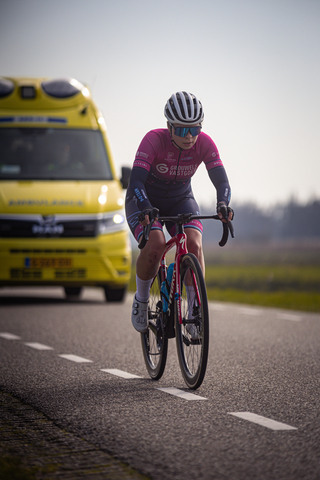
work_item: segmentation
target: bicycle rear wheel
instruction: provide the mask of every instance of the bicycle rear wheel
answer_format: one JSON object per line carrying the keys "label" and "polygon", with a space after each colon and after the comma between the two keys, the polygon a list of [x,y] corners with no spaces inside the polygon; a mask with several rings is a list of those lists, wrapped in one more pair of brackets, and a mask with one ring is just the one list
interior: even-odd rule
{"label": "bicycle rear wheel", "polygon": [[164,336],[163,313],[161,294],[161,284],[160,271],[154,279],[150,292],[148,307],[148,328],[147,332],[141,335],[141,341],[144,359],[149,374],[152,379],[156,380],[160,379],[163,374],[166,364],[168,344],[168,339]]}
{"label": "bicycle rear wheel", "polygon": [[207,297],[205,283],[199,262],[195,255],[188,253],[182,257],[180,266],[181,282],[181,306],[182,324],[179,323],[178,311],[178,306],[176,301],[175,308],[175,316],[176,338],[177,349],[180,367],[183,377],[188,387],[192,389],[197,389],[201,385],[206,371],[209,346],[209,318]]}

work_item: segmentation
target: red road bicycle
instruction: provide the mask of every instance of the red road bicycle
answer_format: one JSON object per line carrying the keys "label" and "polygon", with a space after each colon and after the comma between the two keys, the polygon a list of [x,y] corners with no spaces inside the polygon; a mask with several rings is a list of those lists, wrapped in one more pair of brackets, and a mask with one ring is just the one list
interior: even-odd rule
{"label": "red road bicycle", "polygon": [[[185,382],[190,389],[197,389],[202,384],[206,371],[209,347],[209,313],[205,282],[200,264],[196,256],[187,251],[186,236],[183,225],[193,219],[219,219],[218,215],[206,216],[200,216],[189,214],[182,214],[175,216],[158,217],[159,222],[171,221],[176,223],[176,235],[169,239],[160,262],[160,266],[151,286],[148,308],[148,331],[141,335],[141,340],[144,359],[150,377],[155,380],[161,379],[166,365],[169,338],[176,338],[176,344],[180,367]],[[168,268],[166,264],[166,254],[175,246],[176,248],[172,279],[169,286],[167,279]],[[220,246],[224,246],[228,239],[229,231],[233,238],[234,234],[232,223],[223,223],[223,235],[219,243]],[[143,237],[138,247],[143,249],[148,239],[152,222],[144,228]]]}

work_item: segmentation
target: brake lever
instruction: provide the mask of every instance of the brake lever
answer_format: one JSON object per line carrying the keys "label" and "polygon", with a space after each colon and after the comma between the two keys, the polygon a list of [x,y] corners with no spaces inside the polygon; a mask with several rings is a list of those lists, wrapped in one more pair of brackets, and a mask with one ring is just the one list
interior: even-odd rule
{"label": "brake lever", "polygon": [[228,224],[226,223],[222,223],[223,227],[223,234],[221,240],[219,242],[219,246],[224,247],[228,240],[229,231]]}
{"label": "brake lever", "polygon": [[234,238],[235,234],[234,236],[234,228],[232,223],[229,219],[227,222],[228,228],[230,232],[232,238]]}
{"label": "brake lever", "polygon": [[149,238],[149,236],[154,220],[151,220],[149,224],[143,227],[143,231],[142,238],[138,245],[139,250],[140,249],[143,249],[145,246]]}
{"label": "brake lever", "polygon": [[219,243],[219,246],[223,247],[227,243],[229,234],[229,230],[230,231],[231,237],[234,238],[234,229],[231,221],[227,219],[227,223],[223,222],[222,221],[223,229],[223,234],[221,239]]}

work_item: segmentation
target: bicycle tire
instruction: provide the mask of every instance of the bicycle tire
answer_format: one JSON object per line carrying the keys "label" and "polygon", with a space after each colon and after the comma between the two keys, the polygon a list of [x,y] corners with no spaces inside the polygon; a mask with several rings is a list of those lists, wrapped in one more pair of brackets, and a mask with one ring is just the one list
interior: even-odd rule
{"label": "bicycle tire", "polygon": [[148,373],[153,380],[159,380],[163,374],[166,365],[168,345],[168,340],[164,335],[163,316],[163,312],[161,294],[161,280],[160,273],[159,271],[151,286],[148,307],[148,328],[147,332],[141,335],[141,342],[144,359]]}
{"label": "bicycle tire", "polygon": [[[181,258],[180,269],[181,295],[180,299],[182,319],[182,324],[179,324],[177,300],[175,303],[175,318],[176,340],[177,350],[181,372],[186,383],[190,389],[195,389],[199,388],[203,381],[205,374],[207,365],[209,346],[209,317],[208,304],[205,283],[201,267],[197,258],[192,253],[188,253]],[[198,338],[194,339],[191,335],[190,328],[196,328]],[[198,302],[197,297],[194,292],[198,289],[200,302]],[[188,291],[187,291],[185,282],[187,282]]]}

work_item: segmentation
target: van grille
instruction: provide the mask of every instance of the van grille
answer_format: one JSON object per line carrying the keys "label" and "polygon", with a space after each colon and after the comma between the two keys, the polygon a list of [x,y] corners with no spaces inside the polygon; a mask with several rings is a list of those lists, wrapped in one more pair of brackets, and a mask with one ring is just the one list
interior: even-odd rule
{"label": "van grille", "polygon": [[[19,268],[11,268],[10,271],[10,279],[15,280],[42,280],[42,271],[40,270]],[[87,269],[71,269],[69,270],[55,270],[54,275],[56,280],[69,279],[83,279],[87,277]]]}
{"label": "van grille", "polygon": [[86,278],[87,274],[87,270],[85,269],[73,269],[71,270],[55,270],[55,278],[58,279],[73,279],[75,278],[80,279]]}
{"label": "van grille", "polygon": [[13,268],[11,269],[10,270],[10,278],[13,279],[18,279],[41,280],[42,278],[42,271],[40,270],[34,270],[19,268]]}

